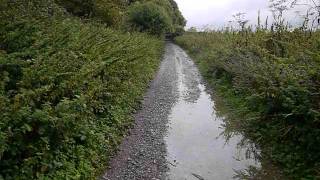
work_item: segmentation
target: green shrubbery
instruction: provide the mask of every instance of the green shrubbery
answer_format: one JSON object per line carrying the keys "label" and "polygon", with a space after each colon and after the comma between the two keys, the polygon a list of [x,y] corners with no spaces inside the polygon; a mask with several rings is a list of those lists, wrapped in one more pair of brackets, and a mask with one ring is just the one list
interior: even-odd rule
{"label": "green shrubbery", "polygon": [[133,31],[147,32],[156,35],[163,35],[164,33],[181,34],[186,23],[184,18],[181,14],[175,1],[171,0],[138,0],[134,1],[118,0],[54,0],[68,12],[72,14],[86,19],[91,18],[110,26],[117,28]]}
{"label": "green shrubbery", "polygon": [[6,12],[1,11],[0,34],[0,168],[0,179],[95,179],[106,166],[109,158],[116,148],[128,128],[132,123],[131,114],[135,109],[149,82],[158,66],[162,52],[163,42],[159,39],[142,33],[123,33],[107,28],[102,24],[89,22],[85,23],[76,18],[64,14],[62,10],[51,1],[34,2],[16,1],[16,6],[1,3],[0,8],[5,7]]}
{"label": "green shrubbery", "polygon": [[294,178],[307,178],[312,179],[319,178],[320,158],[320,86],[320,32],[306,33],[298,29],[294,31],[269,32],[264,30],[240,32],[217,32],[189,33],[177,38],[177,42],[188,50],[195,58],[204,76],[213,86],[218,93],[225,99],[225,103],[229,106],[232,116],[237,117],[231,119],[247,136],[253,139],[261,146],[264,153],[283,168],[288,175]]}
{"label": "green shrubbery", "polygon": [[[166,0],[156,1],[157,5],[152,3],[115,0],[0,0],[0,142],[0,180],[23,179],[95,179],[106,167],[110,155],[114,152],[127,130],[132,124],[131,113],[135,111],[139,101],[158,67],[164,44],[161,38],[133,31],[129,32],[120,32],[128,26],[123,22],[129,10],[138,7],[138,3],[151,4],[153,19],[158,19],[157,23],[147,21],[155,27],[149,26],[145,29],[132,29],[159,35],[173,30],[166,27],[176,27],[178,20],[183,23],[179,26],[184,26],[185,22],[175,3]],[[160,27],[163,20],[165,28]],[[145,15],[141,10],[138,15]]]}
{"label": "green shrubbery", "polygon": [[154,34],[160,36],[164,34],[166,32],[171,32],[173,27],[172,26],[172,21],[169,17],[164,8],[161,7],[152,2],[149,2],[145,3],[137,3],[128,8],[128,16],[126,24],[127,24],[129,29],[135,30],[141,32],[149,32],[150,34]]}
{"label": "green shrubbery", "polygon": [[171,0],[164,0],[160,1],[150,0],[140,0],[142,1],[137,1],[132,5],[128,8],[128,12],[125,20],[125,24],[129,30],[135,30],[144,32],[148,32],[152,34],[158,35],[162,35],[165,33],[169,33],[175,36],[180,35],[184,32],[184,26],[187,24],[184,18],[181,14],[175,1]]}
{"label": "green shrubbery", "polygon": [[55,0],[55,2],[64,8],[65,8],[65,10],[74,15],[82,17],[89,17],[93,15],[95,3],[93,0]]}
{"label": "green shrubbery", "polygon": [[89,18],[94,19],[110,26],[117,27],[121,25],[124,14],[128,5],[128,3],[124,0],[55,0],[59,5],[63,7],[66,11],[76,16],[84,18]]}

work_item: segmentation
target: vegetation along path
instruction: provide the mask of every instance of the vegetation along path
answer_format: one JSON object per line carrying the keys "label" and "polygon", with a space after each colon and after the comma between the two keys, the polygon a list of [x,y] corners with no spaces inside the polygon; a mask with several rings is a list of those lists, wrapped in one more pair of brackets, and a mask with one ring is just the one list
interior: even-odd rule
{"label": "vegetation along path", "polygon": [[206,91],[197,68],[193,62],[183,50],[175,44],[167,43],[166,50],[160,69],[144,99],[142,109],[135,114],[136,123],[135,128],[131,130],[130,134],[124,141],[117,156],[112,159],[110,168],[102,178],[107,180],[122,179],[170,179],[174,180],[187,179],[232,179],[235,175],[237,170],[239,172],[251,166],[259,167],[260,163],[247,157],[248,154],[244,150],[239,148],[238,144],[242,139],[241,135],[234,136],[227,141],[223,133],[223,118],[218,116],[214,108],[214,103],[210,96]]}

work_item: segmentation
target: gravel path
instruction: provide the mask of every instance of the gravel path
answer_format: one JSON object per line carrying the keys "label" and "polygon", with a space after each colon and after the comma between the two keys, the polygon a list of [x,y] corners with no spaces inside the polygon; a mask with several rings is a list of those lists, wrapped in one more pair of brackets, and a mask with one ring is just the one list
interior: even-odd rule
{"label": "gravel path", "polygon": [[[110,168],[102,178],[102,180],[168,180],[197,179],[232,179],[235,174],[234,170],[243,171],[252,166],[260,168],[261,164],[253,157],[247,158],[248,151],[240,151],[238,143],[242,141],[243,136],[237,135],[226,139],[221,135],[225,131],[220,127],[224,123],[222,117],[217,116],[211,96],[205,90],[201,76],[196,66],[188,55],[179,46],[168,42],[166,45],[165,53],[159,70],[154,80],[151,82],[150,87],[144,98],[141,110],[134,115],[135,119],[135,124],[134,128],[130,130],[129,135],[124,140],[117,155],[111,160]],[[274,172],[266,170],[268,177],[274,177]],[[249,149],[253,148],[250,144]]]}
{"label": "gravel path", "polygon": [[179,80],[177,71],[179,64],[177,60],[179,55],[177,46],[171,43],[167,43],[164,56],[159,70],[149,89],[144,98],[141,110],[135,115],[135,127],[130,131],[130,135],[124,139],[117,156],[111,160],[110,168],[102,178],[104,180],[161,180],[166,179],[168,168],[166,160],[166,145],[164,141],[164,136],[166,135],[167,129],[168,117],[174,104],[177,100],[179,95],[178,93],[177,86]]}

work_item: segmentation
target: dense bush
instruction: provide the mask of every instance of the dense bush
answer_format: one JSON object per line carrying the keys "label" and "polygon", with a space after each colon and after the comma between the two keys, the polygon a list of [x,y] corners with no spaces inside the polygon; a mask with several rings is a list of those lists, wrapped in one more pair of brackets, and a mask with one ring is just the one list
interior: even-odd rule
{"label": "dense bush", "polygon": [[57,3],[63,7],[70,13],[77,16],[84,17],[89,17],[93,14],[94,8],[94,4],[95,6],[94,0],[56,0]]}
{"label": "dense bush", "polygon": [[159,35],[159,36],[165,33],[166,32],[170,32],[172,28],[172,22],[165,10],[165,9],[160,6],[159,6],[152,2],[148,2],[144,3],[137,3],[128,8],[128,12],[127,23],[130,29],[131,29],[142,32],[148,32],[155,35]]}
{"label": "dense bush", "polygon": [[[115,150],[132,122],[131,114],[135,109],[149,82],[158,66],[163,47],[162,40],[153,36],[136,32],[126,33],[106,28],[122,29],[123,20],[128,8],[133,5],[133,1],[119,0],[10,0],[0,0],[0,141],[0,180],[27,179],[95,179],[105,168],[111,155]],[[166,22],[185,22],[178,9],[164,0],[167,7],[160,7],[162,2],[158,1],[157,8]]]}
{"label": "dense bush", "polygon": [[162,7],[166,10],[166,12],[170,18],[172,23],[172,28],[170,32],[167,33],[173,33],[173,34],[177,33],[178,34],[182,32],[183,31],[186,24],[186,21],[182,15],[178,7],[177,3],[173,0],[160,0],[162,1],[151,0],[151,2],[153,2]]}
{"label": "dense bush", "polygon": [[320,52],[319,45],[320,32],[314,32],[310,34],[298,29],[294,31],[270,32],[265,30],[240,32],[211,32],[189,33],[177,38],[177,42],[188,50],[195,58],[205,78],[212,84],[214,89],[225,99],[225,103],[230,107],[230,115],[237,118],[229,119],[250,138],[254,139],[262,148],[264,154],[282,167],[289,176],[298,179],[302,178],[313,179],[320,178],[319,170],[320,166],[320,92]]}
{"label": "dense bush", "polygon": [[[62,11],[51,1],[40,1],[44,3],[52,3],[52,8],[48,6],[43,6],[37,1],[29,1],[26,5],[17,0],[15,5],[1,4],[0,8],[6,6],[6,12],[1,12],[0,41],[0,173],[0,179],[95,179],[106,166],[109,158],[116,148],[128,128],[132,123],[131,113],[135,110],[138,101],[143,94],[158,65],[162,51],[163,43],[158,39],[145,34],[133,33],[129,34],[117,32],[97,23],[84,23],[72,17],[64,16]],[[58,11],[64,20],[55,15]]]}
{"label": "dense bush", "polygon": [[53,19],[64,18],[65,14],[64,10],[59,7],[54,1],[55,0],[27,0],[29,1],[21,0],[14,0],[16,1],[8,0],[0,0],[0,17],[1,19],[0,23],[4,23],[8,21],[11,22],[17,21],[20,19],[46,19],[50,18]]}
{"label": "dense bush", "polygon": [[122,23],[126,9],[128,5],[125,0],[116,0],[118,1],[112,0],[95,0],[94,11],[94,17],[102,22],[114,27],[119,27],[124,23]]}
{"label": "dense bush", "polygon": [[110,26],[119,27],[121,24],[123,16],[125,9],[128,5],[126,1],[124,0],[55,0],[56,2],[68,12],[74,15],[84,18],[90,18],[95,19]]}
{"label": "dense bush", "polygon": [[[159,28],[161,33],[161,31],[172,33],[181,34],[183,27],[187,24],[184,18],[181,14],[175,1],[173,0],[137,0],[133,1],[121,0],[54,0],[68,12],[74,15],[84,18],[88,18],[95,19],[107,25],[119,28],[123,25],[129,26],[129,29],[134,30],[142,31],[144,29],[150,31],[154,31]],[[150,22],[141,22],[141,20],[145,20]],[[154,23],[160,23],[159,27]],[[124,17],[127,13],[128,17]],[[125,22],[122,20],[130,20]],[[158,33],[160,32],[151,32],[154,33]],[[150,15],[145,13],[151,13]],[[152,19],[155,22],[151,22]],[[165,25],[165,28],[161,27]]]}
{"label": "dense bush", "polygon": [[133,4],[138,2],[143,3],[148,2],[152,2],[164,8],[169,16],[172,20],[174,28],[184,27],[186,25],[186,21],[184,17],[182,15],[177,4],[174,0],[129,0],[128,2],[129,5],[133,5]]}

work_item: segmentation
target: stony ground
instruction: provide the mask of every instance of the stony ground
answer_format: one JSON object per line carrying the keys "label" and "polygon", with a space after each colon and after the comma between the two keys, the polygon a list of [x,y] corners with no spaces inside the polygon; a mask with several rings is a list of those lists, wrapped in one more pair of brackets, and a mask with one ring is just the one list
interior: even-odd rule
{"label": "stony ground", "polygon": [[177,88],[178,79],[176,55],[176,46],[171,43],[167,43],[165,53],[159,70],[157,74],[144,98],[141,110],[135,114],[135,127],[130,131],[129,136],[125,138],[116,157],[111,160],[110,168],[102,178],[104,180],[149,180],[166,179],[166,173],[168,170],[168,166],[166,160],[166,146],[164,139],[167,129],[168,117],[172,108],[178,97]]}

